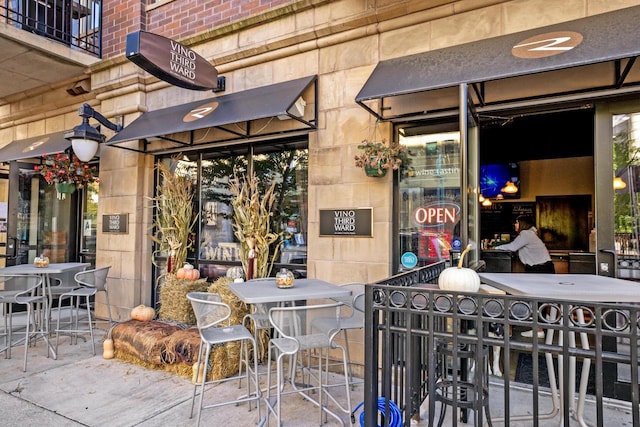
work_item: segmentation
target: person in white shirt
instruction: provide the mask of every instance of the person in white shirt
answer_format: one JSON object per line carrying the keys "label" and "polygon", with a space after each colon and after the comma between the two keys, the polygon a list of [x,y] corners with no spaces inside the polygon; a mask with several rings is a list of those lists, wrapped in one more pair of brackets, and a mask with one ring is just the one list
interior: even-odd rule
{"label": "person in white shirt", "polygon": [[493,249],[517,252],[520,260],[524,265],[526,273],[555,273],[555,269],[549,253],[546,247],[542,241],[538,236],[533,220],[530,216],[522,215],[517,217],[515,224],[515,229],[518,234],[516,238],[510,243],[497,246]]}
{"label": "person in white shirt", "polygon": [[[546,247],[542,241],[538,236],[533,219],[529,216],[521,215],[517,217],[514,227],[518,235],[511,243],[497,246],[494,248],[497,250],[517,251],[519,258],[523,264],[527,273],[550,273],[555,274],[555,269],[549,253]],[[520,334],[525,337],[533,337],[533,330],[526,330]],[[538,339],[544,338],[545,335],[543,329],[538,329],[537,334]]]}

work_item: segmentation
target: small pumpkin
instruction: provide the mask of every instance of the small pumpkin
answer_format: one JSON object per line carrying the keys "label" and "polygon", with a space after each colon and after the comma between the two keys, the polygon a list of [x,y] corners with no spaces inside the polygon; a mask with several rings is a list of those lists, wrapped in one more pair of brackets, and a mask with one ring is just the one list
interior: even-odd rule
{"label": "small pumpkin", "polygon": [[204,371],[205,366],[203,363],[201,366],[197,360],[192,366],[192,383],[194,384],[198,384],[202,382]]}
{"label": "small pumpkin", "polygon": [[103,358],[106,359],[110,359],[114,358],[114,344],[112,338],[108,338],[104,340],[103,345]]}
{"label": "small pumpkin", "polygon": [[190,280],[197,280],[200,276],[199,270],[194,268],[194,266],[186,262],[183,267],[179,268],[176,273],[176,277],[179,279]]}
{"label": "small pumpkin", "polygon": [[154,308],[143,305],[140,305],[132,309],[131,314],[131,319],[135,320],[144,321],[149,321],[154,319],[156,314]]}
{"label": "small pumpkin", "polygon": [[468,245],[461,254],[459,262],[457,267],[450,267],[443,270],[438,278],[438,285],[440,289],[444,290],[464,292],[477,292],[480,287],[480,279],[476,271],[472,269],[463,267],[464,258],[471,249],[472,245]]}

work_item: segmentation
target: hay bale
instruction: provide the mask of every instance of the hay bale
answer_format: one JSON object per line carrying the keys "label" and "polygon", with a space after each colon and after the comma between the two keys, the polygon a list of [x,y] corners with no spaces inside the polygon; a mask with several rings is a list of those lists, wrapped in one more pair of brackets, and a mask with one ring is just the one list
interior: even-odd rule
{"label": "hay bale", "polygon": [[163,320],[179,322],[191,326],[196,325],[196,321],[190,301],[186,297],[187,293],[192,292],[206,292],[208,285],[206,279],[200,279],[193,281],[179,279],[173,274],[168,274],[160,291],[162,303],[159,310],[159,318]]}
{"label": "hay bale", "polygon": [[175,332],[181,329],[179,326],[167,323],[152,321],[146,322],[135,320],[131,320],[121,323],[115,326],[111,333],[114,344],[115,356],[119,358],[124,357],[128,359],[136,359],[146,366],[152,366],[159,367],[164,364],[163,358],[163,354],[165,346],[165,339]]}

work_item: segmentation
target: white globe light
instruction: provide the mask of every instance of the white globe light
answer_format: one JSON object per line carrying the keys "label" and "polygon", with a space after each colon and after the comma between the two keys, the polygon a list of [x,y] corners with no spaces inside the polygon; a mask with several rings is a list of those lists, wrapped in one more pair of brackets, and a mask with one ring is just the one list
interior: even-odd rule
{"label": "white globe light", "polygon": [[72,147],[75,154],[80,161],[84,162],[88,162],[94,157],[97,152],[98,148],[98,141],[88,139],[76,138],[72,139]]}

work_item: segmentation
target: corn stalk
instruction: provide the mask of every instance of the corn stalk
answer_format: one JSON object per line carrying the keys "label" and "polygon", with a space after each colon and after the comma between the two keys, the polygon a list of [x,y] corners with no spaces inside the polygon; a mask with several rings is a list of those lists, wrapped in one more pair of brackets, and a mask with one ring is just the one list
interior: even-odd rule
{"label": "corn stalk", "polygon": [[[233,227],[235,235],[241,245],[241,259],[245,273],[252,271],[252,278],[258,278],[269,277],[280,247],[281,241],[276,245],[271,259],[269,259],[271,245],[280,240],[280,233],[273,232],[270,228],[272,213],[272,209],[275,199],[275,182],[270,185],[261,196],[257,175],[252,174],[249,178],[245,175],[239,177],[235,174],[229,185],[230,190],[234,197],[231,202],[234,214]],[[250,265],[250,261],[254,261],[254,265]]]}
{"label": "corn stalk", "polygon": [[192,180],[187,176],[171,172],[170,168],[165,163],[159,162],[157,168],[161,176],[161,183],[157,186],[156,197],[152,198],[153,204],[156,210],[156,216],[154,224],[152,224],[150,238],[159,245],[157,252],[166,253],[169,257],[173,252],[175,270],[186,262],[188,249],[192,246],[189,236],[198,216],[193,214],[193,200],[194,194]]}

